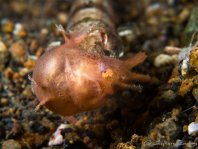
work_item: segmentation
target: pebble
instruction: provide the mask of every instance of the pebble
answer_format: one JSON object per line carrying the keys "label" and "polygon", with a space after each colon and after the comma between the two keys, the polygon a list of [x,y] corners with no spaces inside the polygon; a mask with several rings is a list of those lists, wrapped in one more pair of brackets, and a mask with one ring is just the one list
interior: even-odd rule
{"label": "pebble", "polygon": [[7,106],[8,104],[8,99],[6,98],[1,98],[0,102],[0,106]]}
{"label": "pebble", "polygon": [[27,68],[21,68],[19,71],[20,76],[24,77],[26,75],[30,72]]}
{"label": "pebble", "polygon": [[13,74],[13,70],[9,67],[10,68],[5,69],[4,73],[4,77],[7,79],[10,79]]}
{"label": "pebble", "polygon": [[22,147],[21,146],[17,141],[10,139],[11,140],[7,140],[2,143],[2,149],[21,149]]}
{"label": "pebble", "polygon": [[66,124],[61,124],[54,133],[52,137],[51,136],[50,140],[48,144],[49,146],[58,145],[62,144],[64,140],[62,135],[61,132],[66,129],[72,127],[70,125]]}
{"label": "pebble", "polygon": [[193,122],[189,124],[188,129],[188,134],[191,135],[198,133],[198,123],[194,122]]}
{"label": "pebble", "polygon": [[198,84],[198,75],[194,76],[193,77],[194,85],[197,86]]}
{"label": "pebble", "polygon": [[175,149],[179,149],[183,147],[184,142],[183,141],[178,139],[178,141],[177,139],[174,145]]}
{"label": "pebble", "polygon": [[155,58],[154,63],[155,67],[159,67],[169,64],[175,64],[176,61],[177,63],[177,56],[175,55],[169,56],[171,55],[164,54],[160,54]]}
{"label": "pebble", "polygon": [[23,41],[19,41],[14,43],[11,45],[10,51],[12,56],[15,61],[22,63],[27,59],[27,54],[26,50],[27,50],[25,43]]}
{"label": "pebble", "polygon": [[27,13],[27,8],[28,10],[27,5],[26,3],[23,3],[23,1],[12,1],[11,6],[12,4],[13,13],[20,14],[21,14],[25,15],[25,10]]}
{"label": "pebble", "polygon": [[65,24],[66,23],[68,19],[68,15],[65,13],[62,12],[58,13],[57,17],[59,22],[62,24]]}
{"label": "pebble", "polygon": [[0,52],[4,53],[8,51],[6,46],[4,42],[2,41],[0,41]]}
{"label": "pebble", "polygon": [[181,23],[187,20],[190,14],[190,12],[188,8],[184,8],[186,9],[183,9],[180,13],[178,17],[179,17],[179,22],[181,22]]}
{"label": "pebble", "polygon": [[198,102],[198,87],[195,88],[194,87],[192,93],[197,102]]}
{"label": "pebble", "polygon": [[61,42],[59,41],[53,41],[55,42],[51,42],[48,47],[51,48],[49,47],[60,46],[61,44]]}
{"label": "pebble", "polygon": [[0,41],[0,65],[5,64],[3,63],[7,62],[8,58],[8,51],[7,47],[3,41]]}
{"label": "pebble", "polygon": [[34,61],[36,60],[28,59],[24,64],[25,68],[30,69],[28,70],[32,70],[34,67],[36,62]]}
{"label": "pebble", "polygon": [[2,25],[1,28],[4,33],[11,33],[13,31],[14,25],[12,21],[6,19],[2,21],[1,24]]}
{"label": "pebble", "polygon": [[45,35],[49,34],[49,30],[46,28],[42,28],[40,32],[42,34],[40,35]]}
{"label": "pebble", "polygon": [[14,72],[12,76],[12,80],[15,82],[22,82],[23,80],[23,79],[18,72]]}
{"label": "pebble", "polygon": [[184,125],[183,128],[183,132],[187,132],[188,130],[188,125]]}
{"label": "pebble", "polygon": [[32,39],[30,44],[30,48],[32,52],[33,51],[37,49],[38,47],[38,40],[34,39]]}
{"label": "pebble", "polygon": [[118,149],[135,149],[136,147],[132,145],[125,143],[117,143],[119,144],[115,147]]}
{"label": "pebble", "polygon": [[155,3],[150,5],[146,8],[146,15],[150,17],[159,13],[160,11],[161,13],[162,7],[159,3]]}
{"label": "pebble", "polygon": [[29,85],[23,90],[22,95],[23,95],[28,98],[31,98],[32,96],[32,90],[31,85]]}
{"label": "pebble", "polygon": [[166,99],[170,101],[173,101],[176,97],[176,93],[175,92],[171,90],[166,90],[168,91],[164,91],[161,96],[161,99]]}
{"label": "pebble", "polygon": [[24,26],[20,23],[16,23],[14,27],[13,34],[20,37],[24,37],[28,34],[27,33]]}

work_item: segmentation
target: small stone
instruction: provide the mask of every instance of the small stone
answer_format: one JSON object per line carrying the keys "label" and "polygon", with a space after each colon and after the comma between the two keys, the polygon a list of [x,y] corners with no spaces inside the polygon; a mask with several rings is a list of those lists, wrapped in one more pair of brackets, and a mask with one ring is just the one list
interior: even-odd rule
{"label": "small stone", "polygon": [[31,40],[30,47],[31,50],[33,51],[37,49],[38,47],[38,41],[36,39],[32,39],[34,40]]}
{"label": "small stone", "polygon": [[184,142],[181,140],[177,139],[174,145],[175,149],[179,149],[183,147]]}
{"label": "small stone", "polygon": [[27,3],[22,2],[24,1],[12,1],[11,5],[12,11],[16,13],[17,14],[23,14],[24,16],[25,12],[29,11],[27,9],[30,7],[26,6],[29,4]]}
{"label": "small stone", "polygon": [[185,9],[184,9],[180,12],[179,17],[179,22],[181,22],[181,23],[187,20],[190,14],[190,12],[188,8],[187,8]]}
{"label": "small stone", "polygon": [[27,68],[21,68],[19,72],[20,76],[24,77],[26,75],[30,72]]}
{"label": "small stone", "polygon": [[7,46],[5,45],[3,41],[0,41],[0,66],[5,63],[6,63],[8,59],[8,54],[9,56]]}
{"label": "small stone", "polygon": [[149,25],[157,26],[158,22],[158,21],[157,17],[156,17],[152,16],[154,17],[149,17],[149,19],[147,21]]}
{"label": "small stone", "polygon": [[171,117],[174,118],[178,117],[178,115],[179,115],[181,111],[181,107],[176,107],[178,108],[173,108],[172,111]]}
{"label": "small stone", "polygon": [[14,27],[14,29],[13,34],[20,37],[24,37],[28,34],[27,33],[24,26],[20,23],[16,23]]}
{"label": "small stone", "polygon": [[90,137],[86,136],[83,138],[83,143],[86,144],[87,144],[91,141]]}
{"label": "small stone", "polygon": [[53,41],[55,42],[51,42],[48,47],[48,48],[58,46],[62,45],[61,44],[61,42],[59,41]]}
{"label": "small stone", "polygon": [[3,20],[1,23],[2,27],[1,25],[1,28],[4,33],[11,33],[13,31],[14,25],[12,21],[8,20]]}
{"label": "small stone", "polygon": [[45,50],[41,47],[39,48],[38,49],[35,54],[37,56],[35,57],[40,57],[44,51]]}
{"label": "small stone", "polygon": [[131,138],[131,143],[134,144],[141,140],[141,136],[136,135],[138,134],[133,134]]}
{"label": "small stone", "polygon": [[58,145],[62,144],[64,140],[63,138],[63,134],[62,136],[61,132],[66,129],[72,127],[70,125],[62,124],[61,124],[54,133],[52,137],[51,137],[49,142],[48,143],[49,146]]}
{"label": "small stone", "polygon": [[198,133],[198,123],[194,122],[193,122],[189,124],[188,129],[188,133],[189,135],[193,135]]}
{"label": "small stone", "polygon": [[187,132],[188,130],[188,125],[184,125],[183,128],[183,132]]}
{"label": "small stone", "polygon": [[35,61],[31,59],[28,59],[24,64],[24,65],[27,69],[32,70],[33,69],[35,65]]}
{"label": "small stone", "polygon": [[2,40],[1,42],[0,40],[0,52],[4,53],[8,51],[7,48],[7,47]]}
{"label": "small stone", "polygon": [[197,102],[198,102],[198,86],[197,88],[193,88],[193,89],[192,93]]}
{"label": "small stone", "polygon": [[146,8],[146,14],[149,18],[150,17],[154,16],[158,14],[163,10],[161,5],[158,3],[154,3],[150,5]]}
{"label": "small stone", "polygon": [[125,143],[118,143],[117,147],[115,148],[118,149],[136,149],[136,147],[132,145]]}
{"label": "small stone", "polygon": [[2,143],[2,149],[21,149],[22,147],[21,146],[17,141],[10,139],[11,140],[7,140]]}
{"label": "small stone", "polygon": [[166,99],[170,101],[173,101],[176,97],[176,96],[175,92],[171,90],[166,90],[168,91],[164,91],[161,96],[162,99]]}
{"label": "small stone", "polygon": [[66,13],[60,12],[62,13],[58,13],[57,17],[59,22],[62,24],[65,24],[66,23],[68,19],[68,15]]}
{"label": "small stone", "polygon": [[0,106],[7,106],[8,104],[8,99],[6,98],[1,98],[0,102]]}
{"label": "small stone", "polygon": [[157,67],[159,67],[169,64],[174,64],[175,62],[176,61],[177,61],[175,57],[176,56],[172,56],[165,54],[161,54],[157,56],[154,61],[154,65]]}
{"label": "small stone", "polygon": [[151,134],[150,132],[149,137],[153,140],[157,140],[158,135],[156,131],[151,131]]}
{"label": "small stone", "polygon": [[28,98],[31,98],[32,94],[32,89],[30,85],[29,85],[23,90],[22,95],[23,95]]}
{"label": "small stone", "polygon": [[8,68],[4,71],[4,75],[6,79],[10,79],[13,73],[13,71],[10,67]]}
{"label": "small stone", "polygon": [[49,30],[46,28],[42,28],[40,32],[42,35],[46,35],[49,34]]}
{"label": "small stone", "polygon": [[16,82],[20,81],[24,80],[23,79],[18,72],[14,72],[12,76],[12,80]]}
{"label": "small stone", "polygon": [[26,45],[21,41],[17,41],[19,42],[15,42],[14,45],[13,43],[10,49],[11,54],[14,60],[18,62],[23,63],[27,58],[27,54],[26,49],[27,51]]}

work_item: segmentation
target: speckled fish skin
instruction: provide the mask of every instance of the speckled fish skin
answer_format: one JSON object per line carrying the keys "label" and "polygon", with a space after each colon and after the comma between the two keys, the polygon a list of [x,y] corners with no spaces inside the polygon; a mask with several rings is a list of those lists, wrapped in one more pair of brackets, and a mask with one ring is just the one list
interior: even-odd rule
{"label": "speckled fish skin", "polygon": [[83,40],[79,46],[83,49],[90,52],[104,53],[107,55],[115,56],[117,57],[121,54],[123,49],[123,45],[121,40],[116,31],[115,26],[115,22],[119,19],[115,17],[114,14],[111,4],[109,0],[77,0],[73,2],[73,6],[71,10],[70,17],[69,22],[68,20],[67,28],[70,32],[70,34],[76,37],[81,36],[86,33],[86,38]]}

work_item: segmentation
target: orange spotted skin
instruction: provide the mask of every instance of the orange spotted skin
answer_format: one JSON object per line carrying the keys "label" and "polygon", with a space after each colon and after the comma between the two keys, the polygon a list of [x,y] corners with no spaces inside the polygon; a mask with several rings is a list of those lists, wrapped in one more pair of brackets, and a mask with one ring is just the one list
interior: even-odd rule
{"label": "orange spotted skin", "polygon": [[[85,111],[89,111],[101,107],[104,103],[108,96],[113,95],[118,89],[134,89],[134,84],[131,84],[131,81],[135,82],[139,81],[144,82],[149,82],[153,79],[149,76],[131,72],[131,69],[145,60],[146,56],[144,53],[140,52],[134,56],[124,60],[120,60],[114,57],[110,57],[104,54],[103,50],[111,51],[109,53],[116,53],[116,44],[121,45],[120,40],[114,30],[109,27],[106,28],[102,20],[97,27],[98,19],[95,23],[92,19],[89,27],[85,27],[85,31],[77,31],[74,27],[69,37],[63,33],[65,38],[65,42],[62,46],[55,47],[47,51],[39,58],[33,71],[33,82],[32,87],[36,96],[40,100],[40,104],[45,106],[52,111],[63,116],[70,116]],[[80,26],[76,25],[77,29]],[[97,2],[100,0],[94,0]]]}

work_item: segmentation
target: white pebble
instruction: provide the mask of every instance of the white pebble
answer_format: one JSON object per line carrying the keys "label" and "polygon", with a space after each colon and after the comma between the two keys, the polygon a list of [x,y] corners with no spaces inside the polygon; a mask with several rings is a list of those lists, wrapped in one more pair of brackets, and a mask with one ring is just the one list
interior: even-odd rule
{"label": "white pebble", "polygon": [[198,123],[194,122],[193,122],[189,124],[188,127],[188,133],[189,135],[193,134],[198,133]]}
{"label": "white pebble", "polygon": [[68,128],[72,128],[71,125],[65,124],[61,124],[54,133],[50,139],[50,141],[48,143],[49,146],[58,145],[62,144],[64,140],[63,135],[62,137],[61,131]]}
{"label": "white pebble", "polygon": [[157,56],[154,61],[154,65],[157,67],[159,67],[169,64],[174,64],[177,60],[175,57],[175,55],[171,56],[166,54],[161,54]]}
{"label": "white pebble", "polygon": [[47,28],[42,28],[40,32],[42,35],[46,35],[50,33],[49,32]]}
{"label": "white pebble", "polygon": [[185,76],[188,72],[188,62],[185,58],[185,60],[183,60],[181,68],[181,72],[182,76]]}
{"label": "white pebble", "polygon": [[14,35],[18,35],[20,31],[24,29],[24,26],[20,23],[16,23],[14,29],[13,33]]}
{"label": "white pebble", "polygon": [[55,42],[51,42],[48,47],[60,46],[61,45],[61,41],[53,41]]}

